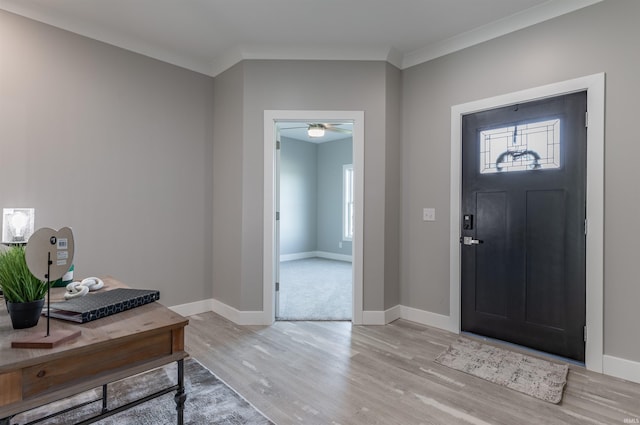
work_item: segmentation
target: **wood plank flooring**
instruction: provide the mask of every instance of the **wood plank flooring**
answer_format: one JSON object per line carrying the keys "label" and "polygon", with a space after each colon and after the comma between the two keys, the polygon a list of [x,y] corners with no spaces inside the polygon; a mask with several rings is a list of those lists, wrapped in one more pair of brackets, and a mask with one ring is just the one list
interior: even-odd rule
{"label": "wood plank flooring", "polygon": [[350,322],[277,322],[270,327],[239,326],[213,313],[191,316],[186,332],[186,350],[278,425],[298,424],[337,425],[490,424],[613,424],[640,423],[640,385],[588,371],[572,364],[561,405],[551,404],[435,363],[434,358],[459,336],[448,332],[400,320],[385,326],[352,326]]}

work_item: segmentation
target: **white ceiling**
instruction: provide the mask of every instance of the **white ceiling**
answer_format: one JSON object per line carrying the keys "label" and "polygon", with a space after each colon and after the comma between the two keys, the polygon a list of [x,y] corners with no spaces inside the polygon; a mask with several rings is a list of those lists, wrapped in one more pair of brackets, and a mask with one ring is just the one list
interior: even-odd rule
{"label": "white ceiling", "polygon": [[92,38],[205,74],[214,76],[243,59],[298,59],[385,60],[403,69],[595,3],[602,0],[201,0],[0,0],[0,8]]}

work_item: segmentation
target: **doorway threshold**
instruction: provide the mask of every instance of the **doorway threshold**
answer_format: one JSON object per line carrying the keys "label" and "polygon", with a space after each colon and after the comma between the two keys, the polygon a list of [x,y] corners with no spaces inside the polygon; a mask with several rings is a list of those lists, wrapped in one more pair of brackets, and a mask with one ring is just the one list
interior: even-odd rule
{"label": "doorway threshold", "polygon": [[586,368],[586,364],[577,360],[541,351],[528,347],[505,341],[469,332],[461,331],[459,334],[472,338],[493,343],[499,345],[516,349],[549,359],[563,362]]}
{"label": "doorway threshold", "polygon": [[351,323],[352,319],[351,318],[345,319],[315,319],[317,318],[305,319],[306,318],[296,319],[282,318],[276,317],[275,321],[288,322],[346,322]]}

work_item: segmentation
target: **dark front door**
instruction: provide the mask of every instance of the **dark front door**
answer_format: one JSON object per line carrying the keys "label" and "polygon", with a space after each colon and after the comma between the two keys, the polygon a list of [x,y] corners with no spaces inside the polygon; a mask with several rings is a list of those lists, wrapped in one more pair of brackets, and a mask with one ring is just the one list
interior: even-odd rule
{"label": "dark front door", "polygon": [[585,283],[586,91],[467,115],[463,117],[461,259],[461,316],[462,330],[500,339],[584,362]]}

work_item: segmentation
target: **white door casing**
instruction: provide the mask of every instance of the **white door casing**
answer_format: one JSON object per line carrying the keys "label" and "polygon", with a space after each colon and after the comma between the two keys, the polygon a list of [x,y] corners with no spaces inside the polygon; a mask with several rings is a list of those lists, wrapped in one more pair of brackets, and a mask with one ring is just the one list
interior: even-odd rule
{"label": "white door casing", "polygon": [[586,334],[585,361],[587,369],[602,373],[603,369],[603,330],[604,228],[604,120],[605,98],[605,74],[601,73],[552,84],[480,100],[453,106],[451,110],[451,161],[450,212],[450,291],[449,330],[460,333],[460,242],[461,169],[462,115],[514,104],[580,91],[587,91],[587,189],[586,284]]}
{"label": "white door casing", "polygon": [[352,136],[353,146],[354,188],[354,232],[352,244],[353,284],[353,308],[352,323],[356,325],[362,324],[363,310],[363,253],[364,179],[364,111],[346,111],[264,110],[264,193],[263,256],[263,324],[268,325],[273,323],[275,319],[275,288],[277,252],[276,245],[276,136],[277,132],[276,123],[285,121],[316,122],[348,122],[353,123],[353,131]]}

